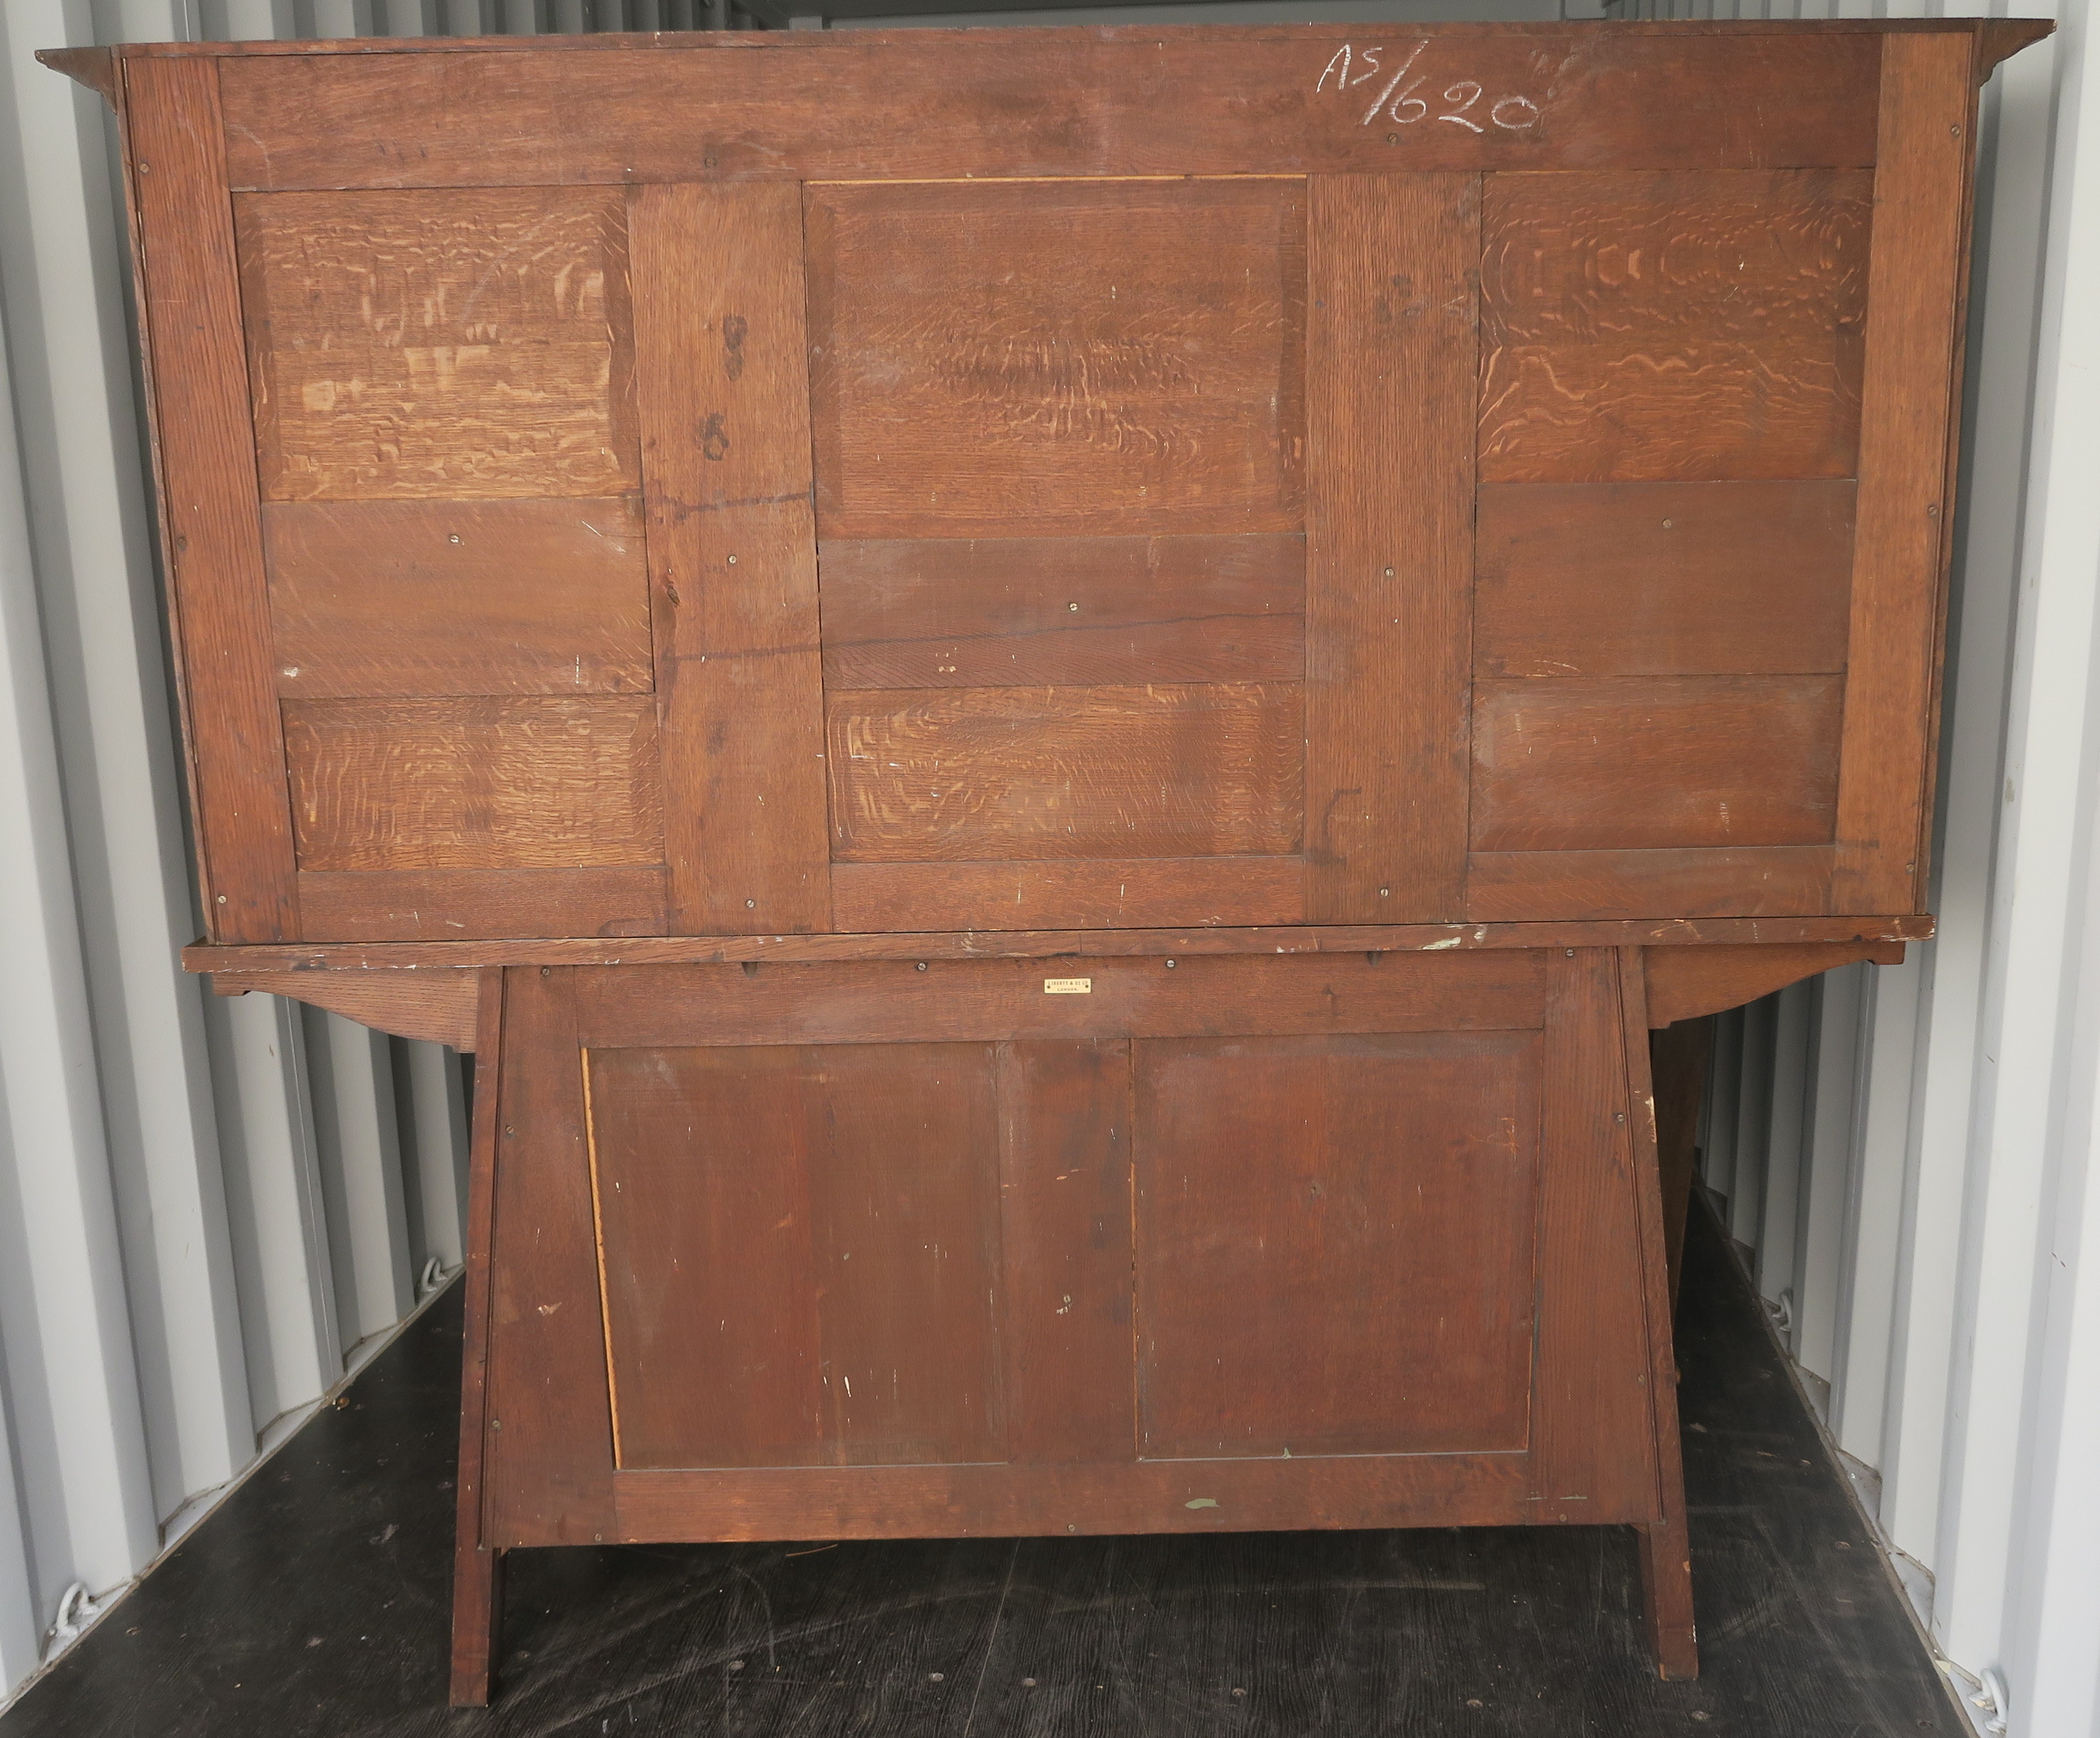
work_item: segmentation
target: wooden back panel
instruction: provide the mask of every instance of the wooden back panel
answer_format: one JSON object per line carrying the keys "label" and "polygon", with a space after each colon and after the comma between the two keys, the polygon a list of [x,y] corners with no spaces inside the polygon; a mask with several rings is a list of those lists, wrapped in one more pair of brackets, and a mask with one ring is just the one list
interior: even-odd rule
{"label": "wooden back panel", "polygon": [[127,55],[123,84],[205,882],[218,941],[337,941],[1905,913],[1920,899],[1979,26],[986,32],[620,46]]}

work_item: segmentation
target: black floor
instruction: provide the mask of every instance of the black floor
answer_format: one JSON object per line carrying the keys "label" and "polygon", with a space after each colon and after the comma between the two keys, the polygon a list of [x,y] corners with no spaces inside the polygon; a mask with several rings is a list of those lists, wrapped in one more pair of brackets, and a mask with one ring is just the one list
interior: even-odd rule
{"label": "black floor", "polygon": [[1717,1235],[1696,1208],[1679,1324],[1683,1414],[1704,1675],[1692,1684],[1657,1681],[1643,1643],[1632,1536],[1604,1528],[600,1549],[513,1554],[501,1690],[492,1711],[454,1714],[443,1707],[460,1307],[456,1295],[434,1308],[2,1718],[0,1738],[202,1738],[645,1734],[1151,1738],[1395,1734],[1966,1736]]}

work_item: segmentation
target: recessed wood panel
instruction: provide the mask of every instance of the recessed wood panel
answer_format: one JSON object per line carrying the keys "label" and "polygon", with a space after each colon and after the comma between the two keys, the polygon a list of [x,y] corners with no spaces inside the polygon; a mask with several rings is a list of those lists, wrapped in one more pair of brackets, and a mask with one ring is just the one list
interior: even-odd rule
{"label": "recessed wood panel", "polygon": [[617,193],[538,188],[292,194],[239,196],[235,202],[263,495],[270,500],[603,496],[637,487],[624,225]]}
{"label": "recessed wood panel", "polygon": [[283,708],[301,869],[324,871],[571,868],[648,865],[662,862],[662,832],[654,706],[646,697],[603,696],[587,699],[504,699],[290,701]]}
{"label": "recessed wood panel", "polygon": [[842,862],[1290,854],[1297,849],[1302,814],[1303,690],[1299,684],[1217,684],[1176,686],[898,690],[832,694],[827,703],[834,858]]}
{"label": "recessed wood panel", "polygon": [[1686,847],[1807,845],[1828,843],[1833,823],[1842,682],[1841,677],[1634,677],[1478,684],[1476,695],[1471,837],[1476,851],[1573,851]]}
{"label": "recessed wood panel", "polygon": [[1008,538],[826,541],[819,550],[825,683],[834,690],[1298,680],[1304,674],[1304,544],[1302,536],[1270,533],[1216,536]]}
{"label": "recessed wood panel", "polygon": [[1791,171],[1716,174],[1507,174],[1488,178],[1483,222],[1480,475],[1489,482],[1843,477],[1853,474],[1858,442],[1871,176],[1860,172]]}
{"label": "recessed wood panel", "polygon": [[1524,1448],[1530,1386],[1540,1041],[1536,1034],[1156,1042],[1136,1047],[1138,1344],[1142,1452],[1149,1458],[1432,1453]]}
{"label": "recessed wood panel", "polygon": [[640,517],[631,499],[496,502],[321,501],[271,504],[263,511],[277,693],[289,698],[647,691],[652,682],[646,554]]}
{"label": "recessed wood panel", "polygon": [[887,1045],[593,1051],[588,1056],[592,1145],[619,1459],[622,1467],[907,1463],[1006,1458],[999,1377],[999,1119],[995,1045]]}
{"label": "recessed wood panel", "polygon": [[809,188],[807,215],[812,398],[819,525],[825,539],[941,536],[1298,530],[1302,522],[1304,194],[1296,179],[829,184]]}
{"label": "recessed wood panel", "polygon": [[1842,672],[1846,664],[1855,486],[1848,481],[1490,486],[1479,492],[1473,671],[1481,678]]}

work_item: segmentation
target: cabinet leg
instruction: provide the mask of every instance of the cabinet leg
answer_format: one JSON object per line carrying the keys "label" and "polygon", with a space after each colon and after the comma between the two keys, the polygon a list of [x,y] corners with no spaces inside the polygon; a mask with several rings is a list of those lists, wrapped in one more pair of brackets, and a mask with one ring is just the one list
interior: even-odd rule
{"label": "cabinet leg", "polygon": [[1690,1679],[1698,1676],[1698,1660],[1687,1528],[1681,1516],[1635,1528],[1639,1545],[1645,1615],[1650,1643],[1660,1676],[1666,1679]]}
{"label": "cabinet leg", "polygon": [[502,1589],[502,1553],[464,1540],[457,1553],[452,1618],[450,1702],[455,1706],[487,1706],[491,1698],[494,1665],[500,1646]]}
{"label": "cabinet leg", "polygon": [[1673,1313],[1680,1285],[1685,1224],[1695,1175],[1696,1128],[1714,1040],[1714,1020],[1711,1016],[1679,1022],[1650,1034],[1651,1057],[1670,1296]]}

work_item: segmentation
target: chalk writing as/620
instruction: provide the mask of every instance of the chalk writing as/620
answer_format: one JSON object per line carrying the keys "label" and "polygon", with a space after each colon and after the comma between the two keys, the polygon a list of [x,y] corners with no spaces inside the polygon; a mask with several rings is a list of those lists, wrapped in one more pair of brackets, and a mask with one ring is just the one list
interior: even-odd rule
{"label": "chalk writing as/620", "polygon": [[1392,122],[1407,126],[1432,117],[1483,135],[1489,126],[1512,131],[1524,131],[1538,121],[1541,112],[1538,104],[1522,95],[1505,95],[1489,100],[1485,111],[1485,126],[1479,117],[1485,90],[1478,82],[1461,78],[1448,86],[1436,102],[1416,94],[1430,78],[1427,73],[1409,76],[1430,42],[1426,38],[1410,44],[1396,68],[1388,71],[1382,64],[1388,52],[1382,44],[1357,50],[1346,42],[1332,56],[1316,82],[1315,95],[1329,90],[1345,97],[1367,86],[1377,90],[1357,123],[1367,126],[1383,115]]}

